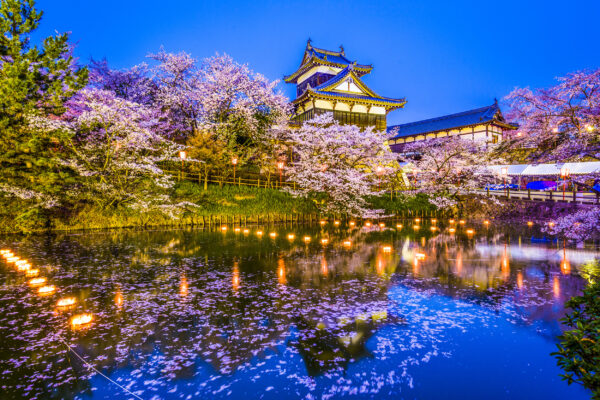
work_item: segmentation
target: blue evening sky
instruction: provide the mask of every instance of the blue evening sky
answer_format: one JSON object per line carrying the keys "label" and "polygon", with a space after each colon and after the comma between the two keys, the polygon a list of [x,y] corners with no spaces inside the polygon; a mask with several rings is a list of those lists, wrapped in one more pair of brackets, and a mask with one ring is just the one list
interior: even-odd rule
{"label": "blue evening sky", "polygon": [[[37,37],[57,31],[71,31],[73,41],[77,43],[76,54],[85,62],[106,57],[113,68],[125,68],[144,61],[146,55],[164,46],[167,51],[185,51],[200,59],[223,51],[271,79],[279,79],[295,70],[299,64],[308,36],[316,47],[335,49],[343,43],[348,58],[374,66],[374,71],[363,79],[377,93],[390,97],[407,97],[406,108],[389,113],[388,124],[414,121],[492,104],[494,97],[502,98],[516,86],[540,87],[552,84],[553,78],[575,70],[600,67],[600,31],[597,27],[600,5],[599,0],[543,1],[534,0],[474,1],[453,0],[427,1],[333,1],[321,0],[289,1],[113,0],[93,1],[71,0],[38,0],[38,7],[46,12]],[[282,84],[281,88],[290,98],[295,94],[293,85]]]}

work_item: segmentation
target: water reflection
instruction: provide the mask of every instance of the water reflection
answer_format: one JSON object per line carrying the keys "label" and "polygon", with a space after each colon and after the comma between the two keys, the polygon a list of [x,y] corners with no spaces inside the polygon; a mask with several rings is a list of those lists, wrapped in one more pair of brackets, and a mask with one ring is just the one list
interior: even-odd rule
{"label": "water reflection", "polygon": [[[251,387],[280,387],[284,392],[334,397],[360,392],[366,383],[371,395],[394,394],[414,386],[412,375],[436,356],[452,359],[454,336],[507,323],[524,328],[523,341],[539,336],[552,342],[559,331],[564,300],[582,289],[584,282],[576,273],[582,260],[596,257],[596,249],[557,249],[552,245],[511,243],[512,234],[488,225],[478,230],[462,220],[449,224],[420,220],[389,224],[320,224],[315,228],[247,228],[219,226],[216,232],[186,231],[122,232],[23,239],[1,243],[13,252],[1,253],[12,260],[1,268],[0,306],[5,311],[0,320],[3,383],[12,397],[46,396],[51,385],[53,397],[72,398],[100,385],[95,397],[110,397],[111,386],[66,352],[59,339],[65,339],[82,358],[109,375],[129,371],[122,380],[141,394],[160,393],[161,398],[180,397],[184,381],[193,396],[239,396]],[[554,368],[554,360],[545,353],[536,367]],[[19,257],[27,256],[29,268],[19,272]],[[37,289],[51,286],[54,290],[41,298]],[[558,379],[548,390],[565,390]],[[548,372],[544,379],[555,379],[556,370]],[[40,277],[25,276],[34,269],[39,271]],[[521,379],[514,373],[517,388]],[[580,392],[565,392],[576,397]]]}

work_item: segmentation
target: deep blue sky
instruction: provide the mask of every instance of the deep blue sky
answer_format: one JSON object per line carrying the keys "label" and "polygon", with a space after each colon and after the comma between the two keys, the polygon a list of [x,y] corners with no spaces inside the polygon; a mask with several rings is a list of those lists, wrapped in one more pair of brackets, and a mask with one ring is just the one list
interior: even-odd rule
{"label": "deep blue sky", "polygon": [[[114,68],[125,68],[144,61],[147,53],[157,51],[162,44],[168,52],[186,51],[198,58],[210,56],[217,52],[225,52],[271,79],[279,79],[297,69],[308,37],[312,37],[314,46],[335,49],[342,43],[350,59],[374,65],[374,71],[363,80],[376,92],[387,97],[407,97],[406,109],[391,112],[388,124],[407,122],[465,110],[490,104],[496,96],[500,99],[516,86],[546,86],[552,84],[553,78],[574,70],[600,67],[600,31],[597,26],[600,13],[600,0],[547,1],[515,0],[492,1],[426,0],[404,1],[289,1],[113,0],[93,1],[71,0],[38,0],[38,5],[45,13],[37,38],[58,31],[70,31],[77,46],[76,53],[84,62],[105,57]],[[291,98],[294,94],[294,86],[282,84],[282,89]]]}

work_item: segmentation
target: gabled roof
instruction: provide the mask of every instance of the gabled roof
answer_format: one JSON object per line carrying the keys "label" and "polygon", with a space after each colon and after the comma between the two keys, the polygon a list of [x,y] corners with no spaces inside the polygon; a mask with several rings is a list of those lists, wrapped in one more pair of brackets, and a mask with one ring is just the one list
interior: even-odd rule
{"label": "gabled roof", "polygon": [[[314,88],[309,87],[299,96],[292,103],[299,103],[304,101],[310,97],[321,98],[333,100],[345,100],[352,99],[359,103],[371,104],[384,106],[387,108],[396,108],[403,107],[406,102],[406,99],[396,99],[384,97],[377,94],[369,88],[362,81],[355,72],[354,65],[351,64],[338,73],[335,77]],[[335,90],[336,86],[347,80],[351,80],[363,93]]]}
{"label": "gabled roof", "polygon": [[462,112],[425,120],[408,123],[388,127],[388,133],[397,133],[392,139],[453,129],[461,127],[470,126],[495,122],[509,128],[514,127],[506,122],[496,101],[492,105]]}
{"label": "gabled roof", "polygon": [[353,65],[358,76],[361,76],[368,73],[373,69],[372,65],[358,64],[346,58],[344,49],[340,45],[340,51],[332,51],[313,47],[309,38],[301,64],[297,70],[292,74],[284,77],[284,81],[287,83],[295,83],[299,76],[300,76],[315,66],[323,65],[338,68],[344,68],[349,65]]}

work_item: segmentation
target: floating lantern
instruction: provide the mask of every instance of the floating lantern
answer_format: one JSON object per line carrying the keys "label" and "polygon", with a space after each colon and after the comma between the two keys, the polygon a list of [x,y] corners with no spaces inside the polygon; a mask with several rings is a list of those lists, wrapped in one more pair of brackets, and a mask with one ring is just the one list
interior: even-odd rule
{"label": "floating lantern", "polygon": [[454,219],[450,219],[449,222],[450,224],[454,224],[455,222],[455,220]]}
{"label": "floating lantern", "polygon": [[343,242],[343,245],[346,247],[351,247],[352,243],[350,240],[347,240]]}
{"label": "floating lantern", "polygon": [[329,243],[329,240],[326,238],[322,238],[321,240],[321,244],[325,245]]}
{"label": "floating lantern", "polygon": [[248,229],[243,229],[243,234],[249,234],[250,230]]}
{"label": "floating lantern", "polygon": [[311,241],[311,237],[309,236],[304,236],[303,239],[304,242],[307,243]]}
{"label": "floating lantern", "polygon": [[26,264],[29,262],[26,260],[21,259],[21,260],[16,261],[15,264],[16,265]]}
{"label": "floating lantern", "polygon": [[6,258],[6,261],[9,263],[14,263],[20,260],[20,258],[18,257],[13,256]]}
{"label": "floating lantern", "polygon": [[474,230],[472,229],[467,229],[466,232],[468,235],[472,235],[474,234]]}
{"label": "floating lantern", "polygon": [[56,286],[54,285],[45,285],[47,286],[43,286],[38,289],[38,294],[43,296],[45,295],[49,295],[55,292],[56,290]]}
{"label": "floating lantern", "polygon": [[31,267],[31,265],[29,263],[25,262],[23,263],[19,263],[17,266],[17,270],[21,272],[25,272],[29,270]]}
{"label": "floating lantern", "polygon": [[420,228],[420,226],[418,225],[414,225],[413,228],[415,230],[419,230]]}
{"label": "floating lantern", "polygon": [[418,252],[415,254],[415,258],[418,260],[425,260],[426,256],[424,253]]}
{"label": "floating lantern", "polygon": [[227,229],[227,226],[221,226],[221,230],[224,232],[227,231],[228,227]]}
{"label": "floating lantern", "polygon": [[256,232],[257,237],[258,236],[262,236],[263,235],[263,231],[259,230]]}
{"label": "floating lantern", "polygon": [[70,321],[71,325],[74,329],[86,326],[92,322],[93,318],[92,314],[86,314],[88,313],[84,314],[79,314],[72,317]]}
{"label": "floating lantern", "polygon": [[534,223],[532,221],[528,221],[527,224],[529,227],[532,227]]}
{"label": "floating lantern", "polygon": [[324,225],[328,222],[325,220],[320,220],[320,224],[323,225]]}
{"label": "floating lantern", "polygon": [[371,227],[371,222],[366,222],[365,225],[367,227]]}
{"label": "floating lantern", "polygon": [[276,232],[270,232],[269,235],[271,238],[276,238],[277,234]]}
{"label": "floating lantern", "polygon": [[0,255],[5,255],[3,254],[11,253],[11,251],[7,249],[1,249],[0,251]]}
{"label": "floating lantern", "polygon": [[417,223],[418,223],[422,220],[419,218],[415,218],[414,222],[415,221]]}
{"label": "floating lantern", "polygon": [[555,223],[553,222],[549,222],[548,225],[550,228],[554,227],[555,225]]}
{"label": "floating lantern", "polygon": [[288,240],[293,240],[295,239],[295,235],[290,233],[290,234],[287,235]]}
{"label": "floating lantern", "polygon": [[235,233],[237,233],[241,232],[241,228],[237,227],[235,227],[234,230]]}
{"label": "floating lantern", "polygon": [[379,227],[382,228],[386,227],[385,226],[385,223],[381,222],[383,223],[379,223]]}
{"label": "floating lantern", "polygon": [[434,226],[433,226],[431,227],[430,228],[431,231],[435,231],[438,229]]}
{"label": "floating lantern", "polygon": [[404,226],[401,224],[397,224],[396,227],[398,229],[400,229]]}
{"label": "floating lantern", "polygon": [[392,251],[392,247],[390,246],[383,246],[382,249],[384,253],[390,253]]}
{"label": "floating lantern", "polygon": [[437,223],[437,219],[433,218],[432,220],[431,218],[431,222],[434,224]]}
{"label": "floating lantern", "polygon": [[60,299],[57,302],[57,307],[62,308],[67,308],[72,306],[75,305],[76,301],[75,297],[68,297]]}
{"label": "floating lantern", "polygon": [[28,282],[31,287],[35,287],[44,285],[46,283],[47,279],[44,277],[37,277],[39,278],[34,278],[32,279]]}
{"label": "floating lantern", "polygon": [[489,225],[490,221],[489,220],[485,220],[482,222],[486,225]]}
{"label": "floating lantern", "polygon": [[349,224],[350,227],[354,227],[355,226],[355,222],[354,221],[350,221]]}
{"label": "floating lantern", "polygon": [[39,269],[30,269],[25,272],[27,277],[36,277],[39,273]]}
{"label": "floating lantern", "polygon": [[455,233],[456,231],[456,229],[454,228],[449,228],[449,232],[451,233]]}
{"label": "floating lantern", "polygon": [[338,220],[334,221],[334,225],[337,226],[341,225],[340,224],[340,221],[336,221]]}
{"label": "floating lantern", "polygon": [[459,224],[464,225],[465,224],[465,220],[459,220]]}

